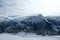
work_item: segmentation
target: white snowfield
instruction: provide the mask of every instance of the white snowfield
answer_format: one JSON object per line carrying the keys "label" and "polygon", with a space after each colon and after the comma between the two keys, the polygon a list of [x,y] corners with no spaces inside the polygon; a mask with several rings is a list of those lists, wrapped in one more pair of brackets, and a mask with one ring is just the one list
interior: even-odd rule
{"label": "white snowfield", "polygon": [[[31,35],[31,34],[28,35],[28,34],[24,35],[22,34],[22,35],[21,34],[20,35],[19,34],[17,35],[16,33],[15,35],[7,34],[8,33],[0,34],[0,40],[60,40],[60,36],[39,36],[39,35]],[[21,35],[21,36],[20,36]]]}

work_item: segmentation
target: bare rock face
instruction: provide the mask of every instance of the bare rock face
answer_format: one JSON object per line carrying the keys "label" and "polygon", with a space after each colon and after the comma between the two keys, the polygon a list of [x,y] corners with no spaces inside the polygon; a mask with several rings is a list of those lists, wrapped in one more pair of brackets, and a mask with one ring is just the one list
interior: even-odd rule
{"label": "bare rock face", "polygon": [[[44,17],[42,15],[39,15],[39,16],[32,16],[25,19],[24,21],[21,22],[29,26],[31,26],[29,28],[32,28],[30,30],[33,29],[38,34],[44,35],[46,33],[47,33],[46,30],[48,29],[46,28],[48,23],[45,21]],[[45,29],[46,28],[46,29]]]}
{"label": "bare rock face", "polygon": [[[60,33],[60,20],[59,16],[57,17],[48,17],[47,20],[51,22],[51,26],[53,30],[54,29],[55,30],[51,32],[55,32],[51,34],[59,35]],[[50,34],[50,33],[49,32],[49,34]]]}
{"label": "bare rock face", "polygon": [[6,28],[7,28],[6,24],[8,23],[9,19],[3,16],[0,16],[0,33],[3,33],[5,29]]}
{"label": "bare rock face", "polygon": [[[20,22],[22,23],[26,25],[27,25],[28,28],[29,26],[29,30],[34,30],[32,31],[40,35],[58,35],[60,30],[60,27],[56,25],[57,23],[56,24],[53,22],[57,21],[52,19],[47,19],[47,18],[41,15],[37,16],[31,16]],[[27,29],[26,32],[28,29],[27,28],[25,29]],[[58,24],[59,24],[59,23],[58,22]],[[54,33],[53,34],[53,32],[54,32]]]}
{"label": "bare rock face", "polygon": [[58,21],[59,20],[48,18],[48,19],[45,17],[41,15],[37,15],[39,16],[32,16],[25,18],[21,18],[20,20],[20,17],[16,19],[13,19],[11,20],[6,17],[0,17],[0,33],[5,33],[3,32],[10,33],[17,33],[21,31],[23,31],[27,33],[35,33],[39,35],[60,35],[60,27]]}
{"label": "bare rock face", "polygon": [[10,20],[7,24],[6,26],[8,27],[5,29],[5,32],[10,33],[16,33],[20,31],[19,27],[21,26],[18,24],[19,23],[12,20]]}

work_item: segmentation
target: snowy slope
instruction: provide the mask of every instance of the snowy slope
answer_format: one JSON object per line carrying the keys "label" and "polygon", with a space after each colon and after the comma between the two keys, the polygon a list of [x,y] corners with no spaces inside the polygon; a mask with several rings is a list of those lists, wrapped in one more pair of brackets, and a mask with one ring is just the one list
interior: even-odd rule
{"label": "snowy slope", "polygon": [[19,36],[8,34],[4,33],[6,34],[0,34],[0,40],[60,40],[60,36],[57,37],[55,36],[56,37],[52,36],[54,37],[48,36],[36,36],[38,35],[34,36],[28,36],[30,37],[26,36]]}

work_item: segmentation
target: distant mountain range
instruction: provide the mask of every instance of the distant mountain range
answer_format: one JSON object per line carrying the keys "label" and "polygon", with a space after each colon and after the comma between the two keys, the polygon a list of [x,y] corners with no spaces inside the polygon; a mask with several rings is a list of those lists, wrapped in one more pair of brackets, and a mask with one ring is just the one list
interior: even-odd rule
{"label": "distant mountain range", "polygon": [[[21,31],[25,32],[29,32],[38,34],[43,35],[60,35],[60,16],[55,17],[57,16],[53,17],[55,16],[51,17],[53,16],[49,17],[51,16],[45,17],[44,16],[40,14],[40,15],[33,16],[23,17],[10,16],[6,17],[8,16],[0,16],[0,33],[5,33],[3,32],[12,33],[16,33]],[[53,34],[53,32],[54,32],[54,33]]]}

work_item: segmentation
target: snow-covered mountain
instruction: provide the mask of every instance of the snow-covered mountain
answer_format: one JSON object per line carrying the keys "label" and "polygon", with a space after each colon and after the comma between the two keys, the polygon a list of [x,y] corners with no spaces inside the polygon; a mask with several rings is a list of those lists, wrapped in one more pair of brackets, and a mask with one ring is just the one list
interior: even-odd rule
{"label": "snow-covered mountain", "polygon": [[[57,19],[50,17],[45,17],[41,15],[35,15],[37,16],[33,16],[23,17],[18,17],[12,16],[11,18],[6,16],[1,16],[0,19],[1,20],[0,25],[0,33],[6,32],[9,33],[17,33],[21,31],[28,33],[36,33],[42,35],[59,35],[60,33],[60,27],[59,22],[60,22],[58,17]],[[2,28],[2,26],[3,26],[3,27]],[[54,32],[54,33],[53,34],[53,32]]]}
{"label": "snow-covered mountain", "polygon": [[[60,31],[58,30],[60,30],[59,19],[58,17],[45,17],[41,15],[37,15],[39,16],[31,16],[22,21],[21,23],[26,24],[26,25],[31,27],[29,27],[31,31],[32,28],[36,33],[40,34],[44,34],[42,33],[50,35],[55,35],[59,34]],[[58,25],[59,25],[59,26],[58,27]],[[59,31],[59,32],[58,33],[58,31]],[[53,32],[54,32],[54,33],[53,34]]]}

